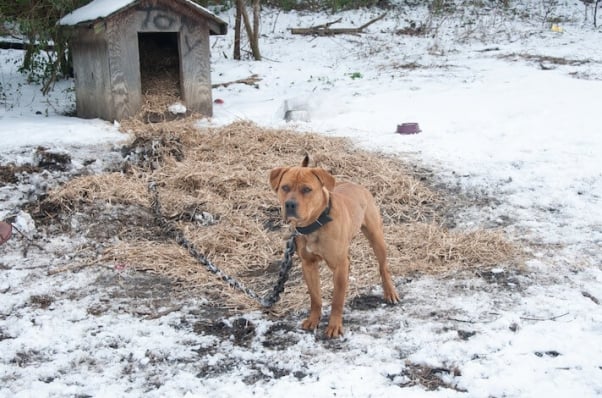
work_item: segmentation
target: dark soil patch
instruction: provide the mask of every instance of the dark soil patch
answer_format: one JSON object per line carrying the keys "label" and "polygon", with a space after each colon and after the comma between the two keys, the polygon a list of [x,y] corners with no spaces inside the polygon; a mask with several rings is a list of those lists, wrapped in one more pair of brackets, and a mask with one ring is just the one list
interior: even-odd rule
{"label": "dark soil patch", "polygon": [[[23,206],[23,210],[31,215],[37,226],[43,226],[56,225],[61,223],[61,219],[60,216],[65,209],[56,203],[46,200],[47,196],[45,194],[38,197],[37,199],[27,203]],[[67,230],[68,226],[67,220],[64,220],[64,228],[60,228],[63,232]]]}
{"label": "dark soil patch", "polygon": [[55,300],[54,298],[48,295],[34,295],[32,296],[31,296],[29,302],[33,305],[37,306],[42,309],[47,309]]}
{"label": "dark soil patch", "polygon": [[226,373],[230,372],[238,366],[238,360],[234,359],[225,359],[213,365],[206,365],[202,366],[199,372],[196,376],[198,378],[202,378],[202,379],[219,376]]}
{"label": "dark soil patch", "polygon": [[35,154],[35,158],[37,162],[37,166],[40,168],[51,171],[60,171],[62,172],[67,171],[71,164],[71,157],[68,153],[64,153],[54,152],[42,147],[38,147]]}
{"label": "dark soil patch", "polygon": [[99,242],[107,242],[117,237],[120,239],[146,239],[151,241],[164,240],[159,228],[154,221],[149,209],[131,205],[108,205],[100,203],[96,203],[88,207],[85,212],[79,212],[71,217],[77,220],[77,225],[85,226],[85,230],[74,232],[83,233],[91,240]]}
{"label": "dark soil patch", "polygon": [[158,168],[166,157],[172,157],[177,161],[182,161],[184,158],[184,149],[183,144],[180,138],[173,134],[166,133],[158,137],[147,137],[139,136],[130,144],[122,147],[121,152],[124,159],[124,170],[128,169],[132,166],[154,169]]}
{"label": "dark soil patch", "polygon": [[289,322],[278,322],[272,325],[271,325],[264,335],[265,339],[262,343],[264,347],[275,350],[283,350],[298,343],[299,339],[297,334],[298,328],[296,325]]}
{"label": "dark soil patch", "polygon": [[417,23],[413,21],[411,22],[410,22],[409,26],[395,30],[395,34],[397,35],[412,36],[423,36],[427,34],[428,32],[428,28],[423,24],[415,24]]}
{"label": "dark soil patch", "polygon": [[515,269],[512,270],[502,269],[499,270],[492,269],[488,270],[476,270],[475,274],[489,283],[510,290],[517,290],[521,289],[521,283],[519,279],[519,271]]}
{"label": "dark soil patch", "polygon": [[591,62],[590,60],[582,59],[573,59],[561,57],[557,57],[551,56],[522,53],[514,53],[510,54],[499,55],[499,58],[512,60],[521,59],[541,64],[546,63],[557,65],[582,66]]}
{"label": "dark soil patch", "polygon": [[[265,363],[259,362],[257,363],[252,363],[249,367],[252,372],[251,374],[243,378],[243,382],[248,385],[252,385],[260,381],[267,381],[275,379],[279,379],[286,376],[290,375],[291,371],[286,369],[282,369]],[[293,372],[293,375],[299,380],[307,376],[304,372]]]}
{"label": "dark soil patch", "polygon": [[81,293],[98,295],[98,301],[88,306],[87,311],[90,315],[99,316],[109,312],[126,313],[152,319],[159,318],[182,308],[182,299],[177,293],[177,288],[171,279],[150,273],[135,271],[132,267],[122,264],[114,264],[112,269],[99,269],[99,276],[91,287],[93,291]]}
{"label": "dark soil patch", "polygon": [[[456,368],[449,369],[445,368],[435,368],[420,364],[406,363],[406,366],[400,375],[388,375],[388,377],[391,381],[395,382],[401,387],[410,387],[420,385],[431,391],[439,390],[441,388],[453,389],[453,390],[461,392],[466,392],[466,390],[461,389],[456,386],[444,381],[440,375],[451,375],[455,377],[461,376],[460,370]],[[399,377],[402,381],[396,382]]]}
{"label": "dark soil patch", "polygon": [[467,341],[468,340],[472,337],[476,335],[476,331],[457,330],[458,335],[460,339]]}
{"label": "dark soil patch", "polygon": [[376,309],[385,305],[387,305],[382,296],[370,295],[359,295],[350,300],[348,304],[351,309],[363,311],[372,310]]}
{"label": "dark soil patch", "polygon": [[[30,202],[23,206],[23,210],[30,214],[38,227],[47,227],[48,233],[57,232],[65,233],[69,232],[84,236],[94,242],[105,243],[117,238],[124,239],[146,239],[152,241],[163,240],[162,234],[157,226],[149,209],[134,205],[111,204],[95,202],[90,204],[69,204],[48,200],[45,194],[38,199]],[[184,221],[194,221],[198,218],[196,209],[189,209],[189,213],[175,214],[176,219]]]}
{"label": "dark soil patch", "polygon": [[193,331],[198,334],[206,334],[215,336],[224,339],[232,339],[235,344],[241,346],[248,347],[253,339],[256,335],[255,326],[250,320],[240,317],[229,323],[223,320],[218,320],[209,322],[203,321],[196,322],[193,326]]}
{"label": "dark soil patch", "polygon": [[26,351],[18,351],[15,355],[15,357],[10,360],[10,363],[15,364],[21,368],[26,367],[34,363],[44,362],[45,358],[44,355],[40,352],[36,350],[28,350]]}
{"label": "dark soil patch", "polygon": [[0,165],[0,183],[5,184],[16,184],[20,181],[19,174],[30,174],[39,172],[40,168],[34,166],[28,165],[24,165],[18,166],[12,163],[5,165]]}

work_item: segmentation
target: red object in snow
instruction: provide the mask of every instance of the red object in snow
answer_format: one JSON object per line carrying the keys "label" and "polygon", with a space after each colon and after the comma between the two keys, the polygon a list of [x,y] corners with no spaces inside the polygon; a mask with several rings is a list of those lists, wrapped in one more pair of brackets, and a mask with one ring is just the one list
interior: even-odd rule
{"label": "red object in snow", "polygon": [[223,104],[224,102],[224,100],[219,98],[218,98],[214,100],[214,103],[217,104]]}
{"label": "red object in snow", "polygon": [[397,126],[397,133],[406,135],[409,134],[416,134],[421,132],[421,130],[418,123],[404,123]]}
{"label": "red object in snow", "polygon": [[9,240],[12,234],[12,225],[8,223],[1,221],[0,222],[0,245],[4,244],[5,242]]}

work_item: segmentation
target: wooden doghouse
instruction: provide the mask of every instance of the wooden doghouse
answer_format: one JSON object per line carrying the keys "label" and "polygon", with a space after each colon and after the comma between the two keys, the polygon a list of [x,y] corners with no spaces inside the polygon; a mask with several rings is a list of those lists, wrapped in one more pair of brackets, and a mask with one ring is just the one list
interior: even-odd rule
{"label": "wooden doghouse", "polygon": [[227,33],[227,24],[208,10],[189,0],[95,0],[62,18],[58,24],[72,28],[70,44],[74,70],[77,116],[85,118],[101,118],[107,120],[117,120],[134,115],[140,110],[143,97],[154,80],[168,81],[168,86],[160,90],[170,90],[181,98],[188,110],[212,116],[212,106],[209,35],[222,35]]}

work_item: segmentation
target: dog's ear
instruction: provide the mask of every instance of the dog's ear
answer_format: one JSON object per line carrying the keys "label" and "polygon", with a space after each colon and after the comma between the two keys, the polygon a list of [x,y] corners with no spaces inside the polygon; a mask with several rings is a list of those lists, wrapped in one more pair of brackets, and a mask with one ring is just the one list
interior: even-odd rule
{"label": "dog's ear", "polygon": [[335,177],[325,170],[321,168],[314,168],[313,170],[312,168],[312,173],[318,178],[324,187],[326,187],[328,191],[332,191],[334,189],[335,185]]}
{"label": "dog's ear", "polygon": [[309,163],[309,155],[306,153],[301,165],[301,167],[308,167]]}
{"label": "dog's ear", "polygon": [[289,170],[289,168],[287,167],[278,167],[280,168],[275,168],[271,170],[269,178],[269,181],[271,186],[274,191],[277,191],[280,184],[281,179],[285,172]]}

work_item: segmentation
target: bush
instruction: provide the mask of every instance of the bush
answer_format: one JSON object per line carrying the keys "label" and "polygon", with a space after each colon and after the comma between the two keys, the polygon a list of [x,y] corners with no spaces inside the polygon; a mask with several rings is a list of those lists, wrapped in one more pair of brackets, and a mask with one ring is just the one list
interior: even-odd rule
{"label": "bush", "polygon": [[48,92],[57,79],[68,75],[71,66],[67,49],[67,38],[63,31],[56,24],[60,18],[75,9],[89,2],[89,0],[41,0],[37,1],[23,0],[0,2],[0,22],[11,35],[22,38],[25,45],[25,53],[19,70],[27,76],[29,82],[42,84],[44,95]]}

